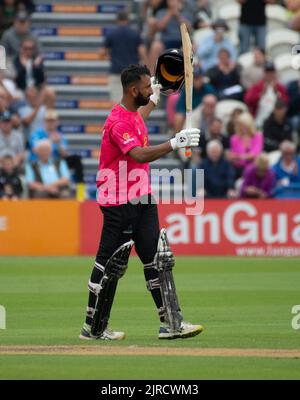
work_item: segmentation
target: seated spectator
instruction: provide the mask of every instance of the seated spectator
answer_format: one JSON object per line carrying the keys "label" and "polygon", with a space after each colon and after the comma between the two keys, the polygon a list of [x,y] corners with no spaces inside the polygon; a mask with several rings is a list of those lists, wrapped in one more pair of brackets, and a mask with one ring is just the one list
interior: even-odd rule
{"label": "seated spectator", "polygon": [[20,128],[21,123],[20,119],[17,113],[13,103],[12,98],[9,93],[3,81],[1,81],[0,84],[0,120],[2,115],[5,111],[6,111],[10,112],[12,120],[13,127],[16,129]]}
{"label": "seated spectator", "polygon": [[[204,97],[208,94],[214,94],[214,90],[211,84],[205,82],[204,72],[199,66],[195,66],[194,70],[193,89],[192,100],[193,110],[197,108],[201,103]],[[176,108],[175,119],[174,124],[175,128],[175,132],[179,132],[183,127],[185,120],[186,108],[185,91],[183,90],[180,95]]]}
{"label": "seated spectator", "polygon": [[20,168],[25,158],[25,151],[24,140],[22,134],[18,131],[13,129],[12,121],[12,117],[9,111],[5,111],[2,115],[0,122],[0,160],[6,155],[8,154],[12,156],[15,167]]}
{"label": "seated spectator", "polygon": [[198,0],[197,3],[197,14],[195,22],[193,27],[195,30],[199,29],[208,28],[211,26],[212,22],[212,12],[211,1],[209,0]]}
{"label": "seated spectator", "polygon": [[141,4],[141,10],[139,15],[140,29],[142,33],[143,38],[147,41],[147,45],[153,41],[156,31],[156,16],[159,10],[166,9],[167,7],[167,0],[147,0]]}
{"label": "seated spectator", "polygon": [[45,76],[42,57],[40,55],[35,57],[34,55],[35,49],[35,42],[30,38],[23,40],[21,47],[20,53],[14,60],[14,64],[16,72],[16,83],[18,88],[24,91],[28,87],[34,86],[40,88],[45,81]]}
{"label": "seated spectator", "polygon": [[264,137],[264,150],[267,152],[278,150],[280,143],[286,140],[292,141],[292,131],[293,133],[292,125],[287,117],[287,104],[281,100],[279,98],[276,102],[274,110],[264,123],[263,131]]}
{"label": "seated spectator", "polygon": [[158,57],[165,49],[176,48],[181,48],[182,44],[181,40],[180,23],[184,22],[189,30],[190,30],[193,24],[194,16],[187,7],[185,7],[185,0],[167,0],[167,8],[160,9],[156,14],[155,20],[153,28],[156,33],[155,38],[151,45],[149,53],[149,65],[150,71],[154,72],[156,61]]}
{"label": "seated spectator", "polygon": [[266,61],[266,57],[264,49],[256,48],[254,49],[253,50],[253,64],[247,67],[242,67],[241,74],[241,83],[244,88],[247,89],[254,85],[263,79],[264,75],[264,69]]}
{"label": "seated spectator", "polygon": [[223,153],[223,147],[221,143],[217,140],[211,140],[207,145],[207,157],[203,159],[202,163],[200,164],[200,168],[204,169],[204,183],[205,197],[210,198],[231,198],[236,197],[236,193],[234,189],[235,175],[234,169],[230,163],[224,158]]}
{"label": "seated spectator", "polygon": [[36,152],[38,160],[26,164],[26,173],[25,177],[29,190],[29,196],[32,198],[70,198],[70,174],[66,162],[63,160],[59,160],[53,161],[51,158],[51,154],[52,150],[50,141],[46,139],[37,142],[36,146],[34,150]]}
{"label": "seated spectator", "polygon": [[263,148],[263,136],[261,132],[257,131],[254,120],[250,113],[246,112],[242,112],[237,119],[236,124],[236,133],[230,137],[230,149],[227,153],[227,159],[232,163],[235,168],[236,172],[236,177],[239,178],[242,174],[245,167],[253,162],[258,155],[262,152]]}
{"label": "seated spectator", "polygon": [[245,111],[241,108],[237,107],[238,108],[233,109],[226,127],[226,132],[228,137],[232,136],[235,133],[236,129],[235,124],[236,126],[236,121],[239,115]]}
{"label": "seated spectator", "polygon": [[289,99],[288,108],[288,116],[291,120],[293,127],[294,131],[298,130],[300,124],[300,76],[299,74],[299,79],[291,81],[287,86],[288,95]]}
{"label": "seated spectator", "polygon": [[278,81],[275,66],[272,61],[268,61],[265,65],[265,71],[264,78],[256,84],[249,88],[245,95],[244,100],[248,107],[250,111],[256,119],[256,123],[257,127],[261,129],[265,120],[269,117],[273,110],[277,99],[279,98],[288,103],[288,94],[285,86]]}
{"label": "seated spectator", "polygon": [[58,131],[58,124],[59,124],[57,111],[49,109],[45,113],[45,117],[44,124],[45,128],[32,132],[29,139],[30,158],[31,162],[37,160],[37,156],[34,151],[34,149],[39,141],[45,139],[49,139],[51,143],[52,149],[51,157],[55,160],[61,159],[65,159],[69,168],[74,170],[75,180],[77,182],[83,182],[83,168],[80,156],[76,155],[69,155],[67,149],[67,141],[63,134]]}
{"label": "seated spectator", "polygon": [[285,140],[280,144],[281,157],[279,161],[272,167],[275,173],[277,187],[287,187],[291,184],[300,184],[300,157],[296,153],[296,145],[292,142]]}
{"label": "seated spectator", "polygon": [[39,52],[38,39],[31,33],[30,28],[30,19],[28,15],[25,11],[19,11],[15,17],[14,24],[3,33],[1,40],[1,45],[5,46],[7,57],[13,59],[18,56],[21,47],[21,43],[26,39],[31,38],[35,43],[35,47],[36,51],[35,56]]}
{"label": "seated spectator", "polygon": [[229,28],[225,20],[221,19],[217,19],[212,25],[214,32],[203,38],[200,45],[196,50],[196,55],[201,61],[201,65],[205,72],[210,69],[218,65],[218,54],[221,49],[226,49],[229,53],[232,61],[236,61],[237,57],[236,49],[234,45],[230,39],[225,37],[225,32],[229,32]]}
{"label": "seated spectator", "polygon": [[203,97],[201,104],[194,109],[192,115],[192,125],[200,129],[201,131],[201,136],[203,135],[208,138],[209,127],[216,114],[217,97],[213,94],[208,94]]}
{"label": "seated spectator", "polygon": [[8,199],[15,200],[21,197],[23,190],[21,180],[15,167],[14,160],[11,155],[4,155],[1,160],[0,167],[0,199]]}
{"label": "seated spectator", "polygon": [[287,9],[288,9],[289,13],[288,20],[288,24],[287,24],[289,28],[299,32],[300,30],[300,0],[285,0]]}
{"label": "seated spectator", "polygon": [[221,119],[214,117],[210,122],[208,131],[206,135],[204,134],[201,135],[199,145],[201,153],[200,153],[203,158],[207,156],[207,145],[213,140],[217,140],[221,143],[224,150],[227,150],[229,147],[229,141],[228,137],[226,137],[223,131],[223,123]]}
{"label": "seated spectator", "polygon": [[241,101],[243,100],[243,89],[240,83],[240,74],[239,69],[234,61],[231,60],[229,51],[226,49],[220,49],[218,56],[218,65],[212,68],[207,71],[207,76],[209,77],[210,81],[216,92],[217,97],[221,100],[228,99],[233,99]]}
{"label": "seated spectator", "polygon": [[274,171],[270,168],[269,163],[268,157],[266,153],[261,153],[256,159],[253,164],[249,165],[245,170],[243,176],[243,181],[241,189],[241,198],[256,198],[261,199],[268,198],[272,196],[272,192],[275,186],[275,175]]}
{"label": "seated spectator", "polygon": [[46,106],[44,104],[46,94],[46,90],[44,87],[39,93],[38,89],[32,86],[27,88],[25,93],[26,97],[26,103],[18,111],[20,117],[23,124],[25,128],[25,133],[27,139],[32,132],[44,128],[44,119],[46,110]]}
{"label": "seated spectator", "polygon": [[17,11],[16,5],[15,4],[15,0],[4,0],[0,2],[0,37],[2,36],[3,32],[12,26],[14,22]]}

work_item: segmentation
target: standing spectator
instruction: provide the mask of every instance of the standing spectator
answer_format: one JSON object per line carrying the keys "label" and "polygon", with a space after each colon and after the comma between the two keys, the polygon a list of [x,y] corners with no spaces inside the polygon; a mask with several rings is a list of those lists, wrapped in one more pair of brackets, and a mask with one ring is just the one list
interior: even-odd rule
{"label": "standing spectator", "polygon": [[39,50],[37,38],[30,32],[30,20],[28,14],[24,11],[20,11],[16,16],[13,26],[6,30],[3,34],[1,39],[1,43],[6,49],[7,56],[13,59],[18,56],[21,47],[21,43],[26,39],[30,38],[34,41],[35,45],[35,54],[36,56]]}
{"label": "standing spectator", "polygon": [[75,154],[68,154],[67,148],[68,144],[66,139],[62,133],[58,131],[58,115],[55,110],[47,109],[45,113],[44,129],[40,129],[31,133],[29,140],[30,156],[30,160],[33,161],[37,160],[37,156],[33,150],[37,144],[40,140],[49,139],[51,143],[52,149],[52,155],[53,160],[65,159],[69,168],[74,170],[74,177],[76,182],[79,183],[83,182],[83,168],[81,160],[81,157]]}
{"label": "standing spectator", "polygon": [[16,81],[17,87],[23,91],[28,87],[34,86],[40,88],[45,81],[45,76],[42,57],[40,56],[34,57],[35,46],[35,42],[30,38],[23,40],[21,47],[20,53],[14,60],[14,64],[16,72]]}
{"label": "standing spectator", "polygon": [[246,168],[243,175],[243,181],[241,189],[241,198],[256,198],[261,199],[268,198],[272,196],[272,192],[275,186],[275,175],[274,171],[270,168],[269,163],[268,157],[266,153],[261,153],[256,159],[254,163]]}
{"label": "standing spectator", "polygon": [[25,128],[25,132],[26,138],[29,138],[30,134],[36,130],[44,128],[44,119],[46,110],[46,106],[44,104],[45,95],[46,91],[44,87],[39,93],[38,88],[32,87],[28,87],[25,92],[26,98],[26,102],[24,106],[19,109],[19,113],[22,122]]}
{"label": "standing spectator", "polygon": [[38,159],[39,160],[26,164],[26,172],[25,178],[28,185],[30,196],[32,198],[70,198],[70,174],[66,162],[63,160],[58,160],[54,162],[51,158],[51,154],[52,150],[50,141],[46,139],[37,142],[35,149]]}
{"label": "standing spectator", "polygon": [[223,124],[222,120],[216,117],[214,117],[210,122],[208,131],[207,131],[205,135],[204,133],[200,136],[200,140],[199,145],[201,151],[201,155],[203,158],[207,156],[207,145],[213,140],[218,140],[222,145],[223,150],[228,150],[229,148],[229,141],[228,137],[224,135],[223,128]]}
{"label": "standing spectator", "polygon": [[300,184],[300,157],[296,153],[296,145],[292,142],[285,140],[280,145],[281,156],[280,160],[273,166],[274,173],[275,172],[277,187],[287,187],[292,184]]}
{"label": "standing spectator", "polygon": [[[214,94],[214,90],[211,84],[205,82],[204,72],[201,68],[196,66],[194,69],[193,90],[192,99],[193,109],[195,109],[199,106],[206,95],[210,94]],[[185,119],[186,108],[185,91],[181,91],[179,99],[176,107],[176,111],[174,124],[176,132],[180,131],[184,125]]]}
{"label": "standing spectator", "polygon": [[239,28],[240,48],[240,52],[241,54],[249,51],[251,43],[251,38],[254,37],[255,45],[265,50],[266,40],[266,25],[267,21],[266,12],[266,4],[274,4],[278,0],[237,0],[241,5],[240,24]]}
{"label": "standing spectator", "polygon": [[291,122],[287,119],[287,107],[286,103],[279,99],[278,99],[275,105],[274,110],[264,123],[263,131],[264,137],[264,150],[267,152],[278,150],[280,143],[286,140],[292,141],[292,135],[293,131]]}
{"label": "standing spectator", "polygon": [[118,12],[117,21],[117,27],[108,34],[105,39],[105,45],[104,54],[108,54],[111,60],[110,75],[110,86],[111,100],[115,102],[120,102],[122,95],[122,88],[120,84],[120,75],[123,69],[132,64],[138,64],[140,60],[142,64],[147,64],[146,53],[146,48],[139,33],[131,28],[128,14],[124,11]]}
{"label": "standing spectator", "polygon": [[236,197],[236,193],[234,189],[235,175],[234,169],[230,163],[224,158],[223,151],[223,147],[221,143],[217,140],[211,140],[207,145],[207,157],[201,162],[200,166],[204,171],[204,183],[205,197],[210,198],[231,198]]}
{"label": "standing spectator", "polygon": [[274,63],[271,61],[267,61],[264,68],[265,71],[263,79],[256,84],[249,88],[246,93],[244,99],[251,113],[255,116],[256,120],[256,124],[258,128],[262,128],[264,123],[265,119],[269,117],[273,110],[277,99],[281,99],[287,103],[288,103],[288,95],[287,90],[283,84],[278,81],[276,71]]}
{"label": "standing spectator", "polygon": [[189,30],[191,29],[194,17],[192,12],[187,8],[184,0],[167,0],[167,8],[159,10],[156,15],[156,19],[154,27],[156,34],[155,38],[151,45],[149,55],[149,66],[151,71],[154,72],[156,61],[158,57],[165,49],[176,48],[181,48],[182,45],[181,40],[180,25],[183,21]]}
{"label": "standing spectator", "polygon": [[196,50],[197,57],[201,60],[201,65],[205,72],[211,68],[215,67],[218,63],[218,54],[221,49],[226,49],[229,53],[232,61],[236,61],[237,57],[237,54],[235,46],[229,38],[225,37],[225,32],[229,32],[229,28],[225,20],[221,19],[217,19],[212,25],[214,32],[203,38],[200,45]]}
{"label": "standing spectator", "polygon": [[0,161],[5,155],[10,154],[13,158],[14,166],[20,168],[25,158],[25,150],[23,137],[21,133],[13,129],[12,121],[12,117],[9,111],[5,111],[2,116],[0,123]]}
{"label": "standing spectator", "polygon": [[263,148],[263,136],[261,132],[256,131],[255,123],[253,118],[250,113],[246,112],[242,112],[237,119],[236,124],[236,133],[230,137],[230,149],[227,154],[227,157],[234,166],[236,170],[236,177],[239,178],[242,174],[245,167],[254,161],[257,156],[262,152]]}
{"label": "standing spectator", "polygon": [[10,155],[5,155],[2,159],[0,165],[1,165],[0,172],[0,199],[10,199],[15,200],[21,197],[23,190],[21,180],[18,174],[17,170],[15,166],[13,157]]}
{"label": "standing spectator", "polygon": [[221,48],[218,54],[218,65],[212,68],[207,71],[207,76],[209,77],[210,81],[216,92],[217,97],[221,100],[228,99],[233,99],[241,101],[243,100],[243,89],[240,83],[240,74],[239,69],[234,61],[231,60],[230,52],[226,49]]}
{"label": "standing spectator", "polygon": [[262,80],[264,76],[264,69],[266,62],[266,57],[264,49],[262,49],[257,47],[253,49],[253,64],[247,67],[243,67],[241,71],[241,82],[242,86],[246,89],[248,89],[255,84]]}

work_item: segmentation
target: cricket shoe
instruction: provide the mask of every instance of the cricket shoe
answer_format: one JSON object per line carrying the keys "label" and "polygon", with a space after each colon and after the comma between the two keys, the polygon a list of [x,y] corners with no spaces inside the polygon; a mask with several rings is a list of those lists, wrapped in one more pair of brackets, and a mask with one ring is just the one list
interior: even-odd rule
{"label": "cricket shoe", "polygon": [[81,331],[79,338],[83,340],[122,340],[126,337],[124,332],[112,331],[111,329],[107,328],[104,330],[101,336],[93,336],[91,333],[91,326],[85,323]]}
{"label": "cricket shoe", "polygon": [[158,337],[160,339],[169,339],[186,338],[193,337],[199,334],[203,331],[203,327],[200,325],[194,325],[183,321],[179,329],[175,331],[171,329],[170,328],[167,324],[162,324],[160,327]]}

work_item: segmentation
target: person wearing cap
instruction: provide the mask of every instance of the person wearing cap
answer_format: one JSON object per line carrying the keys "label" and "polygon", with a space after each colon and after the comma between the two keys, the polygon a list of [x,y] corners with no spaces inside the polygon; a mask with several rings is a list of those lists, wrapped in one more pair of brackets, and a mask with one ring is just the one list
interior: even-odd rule
{"label": "person wearing cap", "polygon": [[266,34],[266,22],[267,24],[266,8],[267,4],[275,4],[278,0],[236,0],[241,5],[241,9],[239,25],[240,52],[241,54],[249,51],[250,47],[251,38],[254,37],[255,45],[265,50]]}
{"label": "person wearing cap", "polygon": [[223,49],[227,50],[230,55],[231,61],[236,61],[237,57],[237,52],[235,46],[229,38],[225,36],[225,33],[229,31],[229,28],[225,20],[221,19],[217,19],[212,25],[214,32],[209,34],[203,38],[199,46],[196,50],[196,54],[200,61],[202,67],[205,72],[210,69],[218,65],[218,55],[220,50]]}
{"label": "person wearing cap", "polygon": [[247,105],[250,111],[256,120],[256,124],[258,128],[262,128],[265,120],[269,117],[273,110],[277,99],[281,99],[288,105],[288,93],[286,87],[278,80],[275,66],[273,62],[270,60],[265,63],[264,70],[264,75],[263,79],[249,88],[246,92],[244,97],[244,101]]}
{"label": "person wearing cap", "polygon": [[278,150],[280,145],[284,140],[288,140],[292,141],[292,137],[293,131],[292,125],[287,116],[287,104],[279,98],[275,104],[274,110],[269,117],[265,120],[263,128],[264,140],[264,150],[267,152]]}
{"label": "person wearing cap", "polygon": [[25,149],[23,137],[21,133],[13,128],[12,119],[12,115],[8,110],[2,113],[0,120],[0,160],[6,155],[10,154],[13,158],[14,164],[15,167],[20,168],[25,158]]}
{"label": "person wearing cap", "polygon": [[[196,65],[194,67],[193,89],[192,98],[192,102],[193,110],[197,108],[201,104],[203,99],[206,95],[215,93],[214,89],[211,84],[205,81],[205,75],[203,70],[200,66]],[[186,106],[185,99],[185,91],[181,91],[179,99],[176,105],[176,110],[174,124],[174,128],[176,132],[181,130],[183,128],[185,121]]]}
{"label": "person wearing cap", "polygon": [[30,20],[28,14],[24,11],[19,11],[16,16],[14,22],[13,26],[4,31],[1,39],[1,43],[5,48],[7,57],[11,57],[13,59],[18,56],[21,48],[21,43],[26,39],[30,38],[34,41],[35,45],[34,53],[35,57],[39,51],[38,38],[30,32]]}

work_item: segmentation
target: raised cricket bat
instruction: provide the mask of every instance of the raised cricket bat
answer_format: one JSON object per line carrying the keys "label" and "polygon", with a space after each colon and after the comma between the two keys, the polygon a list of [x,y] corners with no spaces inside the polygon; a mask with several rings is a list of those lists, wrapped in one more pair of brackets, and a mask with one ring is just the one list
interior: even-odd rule
{"label": "raised cricket bat", "polygon": [[[185,88],[186,106],[186,129],[192,128],[192,121],[191,117],[192,111],[192,103],[193,81],[193,64],[192,66],[193,54],[192,45],[188,31],[185,23],[181,23],[180,27],[181,33],[182,45],[184,61]],[[186,157],[191,157],[192,153],[189,147],[185,152]]]}

